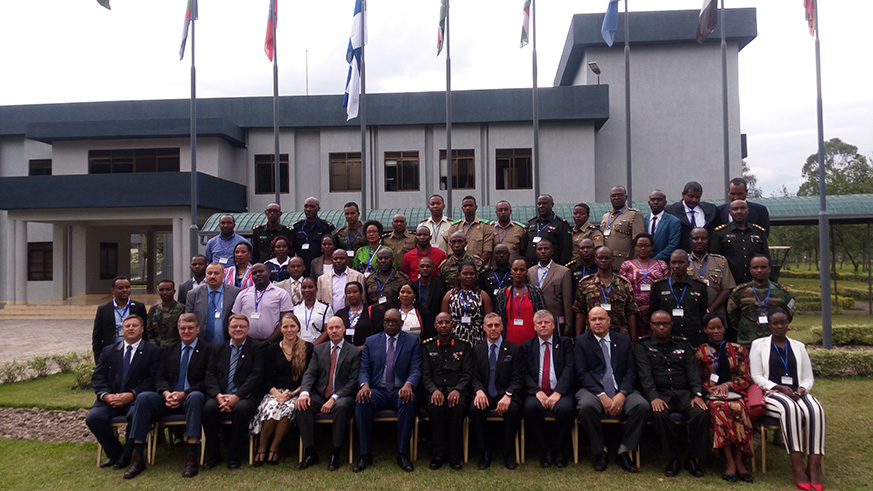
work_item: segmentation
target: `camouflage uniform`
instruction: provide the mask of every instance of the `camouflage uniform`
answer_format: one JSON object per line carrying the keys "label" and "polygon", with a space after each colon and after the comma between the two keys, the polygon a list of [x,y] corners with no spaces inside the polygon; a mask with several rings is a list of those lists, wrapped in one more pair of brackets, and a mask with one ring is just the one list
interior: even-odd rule
{"label": "camouflage uniform", "polygon": [[780,284],[770,282],[768,287],[762,287],[751,282],[738,286],[730,295],[727,304],[728,319],[730,323],[738,332],[738,342],[748,349],[754,340],[771,334],[768,323],[758,323],[760,316],[765,315],[768,309],[778,307],[785,309],[788,313],[788,321],[792,320],[794,313],[795,300],[788,288]]}
{"label": "camouflage uniform", "polygon": [[164,347],[179,339],[177,327],[178,319],[184,310],[184,305],[174,300],[168,312],[164,310],[161,303],[156,304],[149,309],[147,317],[147,324],[145,330],[147,339],[154,344],[160,347]]}
{"label": "camouflage uniform", "polygon": [[[388,281],[382,283],[380,287],[378,275],[378,271],[370,275],[365,282],[365,288],[367,296],[367,303],[385,311],[391,308],[400,308],[399,293],[400,288],[405,284],[411,282],[405,274],[395,268],[387,280]],[[385,302],[379,302],[384,296]]]}
{"label": "camouflage uniform", "polygon": [[457,287],[459,283],[459,272],[458,264],[469,261],[476,265],[477,281],[484,268],[483,262],[479,256],[472,255],[465,253],[464,257],[459,259],[453,254],[441,263],[439,269],[439,276],[446,284],[448,290]]}
{"label": "camouflage uniform", "polygon": [[339,247],[347,251],[356,251],[360,248],[369,244],[368,243],[363,228],[363,223],[359,221],[356,228],[350,228],[349,224],[347,224],[333,232],[333,235],[338,239]]}
{"label": "camouflage uniform", "polygon": [[572,245],[572,260],[576,261],[579,257],[578,248],[578,244],[582,239],[587,238],[592,239],[596,248],[604,245],[604,237],[602,232],[598,226],[593,224],[589,221],[585,221],[587,222],[581,226],[576,225],[571,229]]}
{"label": "camouflage uniform", "polygon": [[[582,279],[576,292],[573,310],[578,313],[582,313],[584,317],[583,331],[587,329],[588,323],[587,316],[590,309],[607,303],[611,306],[608,311],[611,321],[611,329],[629,335],[629,323],[628,316],[633,315],[639,315],[639,310],[634,299],[629,281],[620,275],[614,274],[610,287],[603,287],[598,274],[592,274]],[[606,292],[606,302],[604,298],[604,292]]]}

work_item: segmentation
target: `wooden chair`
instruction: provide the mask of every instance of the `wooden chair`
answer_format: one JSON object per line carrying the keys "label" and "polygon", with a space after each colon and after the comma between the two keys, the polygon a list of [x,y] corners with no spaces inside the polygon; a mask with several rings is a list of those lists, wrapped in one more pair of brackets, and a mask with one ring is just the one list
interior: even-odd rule
{"label": "wooden chair", "polygon": [[[573,451],[574,463],[578,464],[578,423],[576,418],[574,416],[574,423],[571,432],[571,440]],[[525,427],[524,420],[522,420],[520,434],[521,432],[520,458],[519,463],[523,464],[525,461]],[[554,422],[556,418],[553,411],[545,411],[544,420],[548,422]]]}
{"label": "wooden chair", "polygon": [[[373,419],[374,423],[383,422],[393,422],[396,424],[398,418],[395,410],[386,409],[384,410],[375,411]],[[416,416],[413,429],[413,433],[410,437],[410,459],[415,461],[417,457],[415,454],[416,450],[415,439],[417,432],[418,417]],[[350,454],[353,454],[353,446],[354,440],[350,436]]]}
{"label": "wooden chair", "polygon": [[[463,434],[462,438],[463,444],[463,453],[464,463],[467,463],[469,459],[469,426],[470,422],[469,418],[465,418],[463,425]],[[485,420],[486,422],[501,422],[505,419],[497,411],[492,409],[487,413]],[[516,432],[515,439],[515,453],[516,461],[520,463],[520,445],[519,434]]]}
{"label": "wooden chair", "polygon": [[[635,461],[636,466],[639,468],[640,466],[640,453],[639,448],[636,450],[629,450],[628,452],[631,459]],[[616,418],[601,418],[601,424],[618,424],[623,425],[626,421]],[[578,425],[578,419],[576,424]]]}
{"label": "wooden chair", "polygon": [[[248,455],[249,465],[253,464],[254,450],[257,436],[253,435],[249,439],[249,449]],[[205,461],[206,435],[204,431],[201,438],[201,460],[200,464],[203,465]],[[224,413],[220,422],[219,425],[226,425],[228,426],[232,424],[229,413]]]}
{"label": "wooden chair", "polygon": [[[354,436],[354,417],[349,418],[349,463],[354,465],[353,454],[353,444],[352,444]],[[314,414],[313,420],[315,424],[333,424],[333,414],[325,414],[318,412]],[[299,462],[302,462],[304,455],[303,441],[301,436],[299,439]]]}
{"label": "wooden chair", "polygon": [[[152,427],[150,434],[148,449],[149,455],[149,464],[154,464],[156,460],[156,452],[158,436],[162,431],[171,427],[186,426],[185,414],[172,414],[161,417],[157,420]],[[205,446],[202,441],[205,434],[201,427],[201,442],[200,457],[201,463],[205,458]],[[166,445],[168,448],[172,446],[172,441],[170,436],[165,433],[166,441]]]}
{"label": "wooden chair", "polygon": [[[110,423],[117,435],[119,428],[126,427],[127,425],[127,421],[126,416],[114,416],[110,421]],[[98,469],[101,463],[103,454],[103,450],[102,445],[98,442],[97,454],[97,458],[96,462]],[[146,443],[150,446],[150,441]]]}

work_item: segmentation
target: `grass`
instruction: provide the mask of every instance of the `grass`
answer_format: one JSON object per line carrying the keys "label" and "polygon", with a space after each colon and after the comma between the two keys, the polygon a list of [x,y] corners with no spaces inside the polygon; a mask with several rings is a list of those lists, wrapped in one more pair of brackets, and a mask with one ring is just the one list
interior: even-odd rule
{"label": "grass", "polygon": [[[792,331],[790,337],[806,343],[813,343],[813,337],[811,333],[811,328],[822,328],[822,323],[820,315],[798,315],[793,320],[791,324]],[[843,314],[832,316],[832,325],[873,325],[873,316],[869,315],[848,315]]]}
{"label": "grass", "polygon": [[45,409],[57,409],[72,410],[82,408],[90,408],[94,403],[96,397],[93,391],[75,390],[70,388],[75,382],[74,374],[64,373],[12,384],[0,385],[0,407],[39,407]]}
{"label": "grass", "polygon": [[[790,289],[808,291],[820,293],[821,289],[820,281],[817,279],[780,277],[779,283],[788,286]],[[837,285],[837,291],[842,295],[842,288],[853,288],[867,290],[868,286],[866,282],[842,280],[838,280]],[[833,294],[833,281],[830,282],[832,292]]]}

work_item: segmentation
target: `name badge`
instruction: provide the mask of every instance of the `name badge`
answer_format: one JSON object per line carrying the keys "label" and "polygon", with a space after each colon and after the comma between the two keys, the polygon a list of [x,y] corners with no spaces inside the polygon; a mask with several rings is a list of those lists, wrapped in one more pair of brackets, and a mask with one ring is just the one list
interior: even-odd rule
{"label": "name badge", "polygon": [[461,323],[466,324],[470,324],[472,321],[471,316],[467,315],[465,315],[461,317]]}
{"label": "name badge", "polygon": [[564,324],[564,318],[563,316],[559,316],[558,319],[558,324]]}
{"label": "name badge", "polygon": [[309,243],[305,243],[301,245],[301,249],[304,250],[308,250],[310,248],[310,244]]}
{"label": "name badge", "polygon": [[[348,250],[347,253],[348,257],[353,258],[355,254],[355,251],[351,250]],[[350,246],[351,248],[351,243]]]}
{"label": "name badge", "polygon": [[116,337],[123,337],[123,330],[122,326],[116,326]]}
{"label": "name badge", "polygon": [[684,309],[682,308],[676,308],[672,310],[672,315],[675,317],[684,317]]}
{"label": "name badge", "polygon": [[710,381],[716,384],[718,384],[719,380],[719,375],[716,373],[712,373],[710,376]]}
{"label": "name badge", "polygon": [[215,319],[220,319],[221,317],[221,312],[219,311],[215,311],[214,316]]}
{"label": "name badge", "polygon": [[228,262],[228,258],[226,257],[223,257],[219,258],[219,263],[223,265],[227,264]]}
{"label": "name badge", "polygon": [[539,243],[542,239],[541,237],[537,236],[532,239],[532,243],[535,244]]}
{"label": "name badge", "polygon": [[523,319],[514,319],[513,322],[514,325],[517,326],[523,326]]}
{"label": "name badge", "polygon": [[641,287],[641,291],[646,292],[650,292],[651,290],[651,285],[649,284],[642,284]]}
{"label": "name badge", "polygon": [[493,290],[493,295],[496,297],[497,296],[499,292],[499,288],[497,288]]}
{"label": "name badge", "polygon": [[437,243],[430,243],[431,247],[436,248],[438,248],[439,247]]}
{"label": "name badge", "polygon": [[758,316],[758,323],[761,324],[768,324],[768,319],[766,315],[763,314]]}
{"label": "name badge", "polygon": [[381,296],[380,298],[379,296],[378,303],[381,304],[385,304],[389,301],[388,300],[386,296]]}
{"label": "name badge", "polygon": [[782,376],[781,379],[781,384],[784,385],[793,385],[793,377],[787,376]]}
{"label": "name badge", "polygon": [[255,320],[260,319],[260,312],[254,312],[250,315],[250,319]]}
{"label": "name badge", "polygon": [[708,279],[704,279],[702,280],[705,285],[708,286],[710,285],[710,281]]}
{"label": "name badge", "polygon": [[355,333],[355,328],[347,328],[345,333],[347,337],[348,336],[354,337]]}
{"label": "name badge", "polygon": [[605,237],[609,237],[611,232],[611,230],[609,229],[607,229],[603,231],[603,236]]}
{"label": "name badge", "polygon": [[608,312],[611,311],[611,304],[609,303],[603,303],[599,306]]}

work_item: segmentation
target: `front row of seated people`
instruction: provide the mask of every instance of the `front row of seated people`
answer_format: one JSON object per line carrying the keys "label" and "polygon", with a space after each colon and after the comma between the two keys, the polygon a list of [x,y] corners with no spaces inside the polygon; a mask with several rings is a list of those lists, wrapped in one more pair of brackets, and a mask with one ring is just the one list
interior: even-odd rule
{"label": "front row of seated people", "polygon": [[[281,316],[279,340],[269,344],[249,338],[249,319],[240,313],[228,316],[228,341],[208,345],[202,338],[196,314],[184,313],[178,321],[179,340],[162,350],[143,339],[143,320],[135,314],[124,318],[122,340],[102,350],[92,380],[98,398],[87,417],[87,424],[108,455],[101,467],[124,469],[127,480],[145,471],[145,440],[152,423],[167,415],[185,415],[188,448],[183,477],[198,475],[202,422],[206,443],[206,470],[222,463],[219,424],[230,422],[227,468],[239,469],[250,433],[260,435],[253,465],[278,464],[280,443],[295,421],[306,452],[296,469],[302,470],[319,463],[313,426],[315,414],[333,416],[329,470],[340,469],[340,452],[351,416],[355,416],[361,456],[352,469],[358,473],[373,464],[373,416],[383,408],[397,411],[397,465],[411,472],[410,441],[418,403],[426,408],[432,430],[433,455],[429,467],[462,469],[461,435],[463,419],[468,416],[479,451],[479,469],[491,466],[487,419],[503,420],[502,456],[505,468],[516,469],[515,438],[523,417],[541,450],[541,467],[564,467],[573,418],[578,417],[590,443],[594,469],[604,471],[610,462],[602,426],[605,420],[622,420],[624,428],[615,461],[626,472],[639,472],[628,453],[637,450],[644,426],[650,417],[668,463],[665,474],[673,477],[682,470],[675,419],[679,413],[690,431],[685,467],[696,478],[703,474],[699,463],[710,449],[725,456],[725,481],[754,480],[742,462],[751,452],[751,422],[745,396],[752,382],[762,388],[767,415],[778,418],[796,484],[802,489],[820,489],[826,417],[820,404],[809,392],[813,383],[812,369],[804,343],[787,338],[788,314],[778,307],[768,312],[772,335],[754,341],[750,350],[724,340],[724,317],[711,313],[704,318],[707,342],[695,349],[682,338],[671,336],[672,320],[666,311],[654,311],[651,316],[652,336],[632,342],[629,336],[610,329],[610,316],[598,306],[588,312],[588,331],[572,340],[556,333],[554,316],[544,309],[534,313],[535,337],[518,345],[505,339],[502,317],[494,312],[483,316],[482,342],[475,346],[454,334],[452,314],[441,312],[434,319],[435,337],[424,341],[403,330],[403,312],[393,308],[384,312],[383,331],[367,336],[361,350],[349,341],[344,317],[329,317],[324,330],[329,341],[315,346],[300,337],[301,321],[291,312]],[[125,445],[113,433],[110,420],[118,415],[128,419]],[[555,419],[555,429],[545,427],[546,417]]]}

